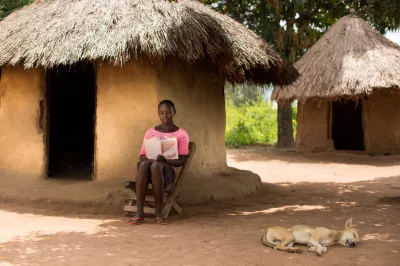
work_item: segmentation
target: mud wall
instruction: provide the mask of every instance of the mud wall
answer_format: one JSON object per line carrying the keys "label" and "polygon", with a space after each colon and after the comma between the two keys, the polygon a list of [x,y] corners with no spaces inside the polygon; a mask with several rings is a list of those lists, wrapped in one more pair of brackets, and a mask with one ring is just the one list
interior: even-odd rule
{"label": "mud wall", "polygon": [[136,167],[139,157],[139,152],[145,132],[148,128],[160,123],[157,112],[157,104],[164,99],[170,99],[175,103],[177,111],[175,121],[177,125],[183,128],[188,132],[191,141],[197,142],[198,148],[190,168],[191,172],[200,173],[226,167],[226,156],[224,142],[225,118],[225,111],[222,80],[206,67],[196,66],[190,66],[169,60],[155,64],[151,64],[144,61],[135,61],[121,67],[115,67],[105,63],[97,65],[97,102],[95,166],[96,177],[100,179],[118,177],[130,178],[136,176]]}
{"label": "mud wall", "polygon": [[305,152],[309,152],[324,151],[328,149],[328,134],[329,118],[328,114],[329,104],[328,102],[319,102],[309,100],[298,104],[297,117],[296,149],[298,151]]}
{"label": "mud wall", "polygon": [[21,67],[15,67],[3,66],[1,69],[2,72],[0,82],[0,173],[4,174],[34,177],[41,177],[44,175],[45,163],[43,134],[43,130],[40,125],[40,101],[44,99],[45,85],[44,72],[38,69],[32,70],[25,70]]}
{"label": "mud wall", "polygon": [[375,90],[368,99],[363,101],[363,110],[364,130],[366,152],[373,155],[394,154],[400,154],[400,94],[390,94],[383,90]]}

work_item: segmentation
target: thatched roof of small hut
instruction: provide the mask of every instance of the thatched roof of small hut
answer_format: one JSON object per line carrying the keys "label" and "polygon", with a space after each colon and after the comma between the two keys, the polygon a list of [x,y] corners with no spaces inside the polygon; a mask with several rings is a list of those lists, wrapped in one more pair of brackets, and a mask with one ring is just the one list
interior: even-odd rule
{"label": "thatched roof of small hut", "polygon": [[400,46],[392,42],[376,31],[365,21],[356,15],[350,14],[338,20],[295,64],[301,76],[292,85],[282,88],[277,86],[272,94],[271,99],[282,102],[296,100],[303,101],[307,99],[323,100],[327,99],[336,100],[346,98],[359,98],[371,94],[374,89],[400,89]]}
{"label": "thatched roof of small hut", "polygon": [[153,60],[176,58],[192,64],[207,59],[227,81],[234,83],[280,84],[284,85],[292,83],[298,76],[296,69],[285,61],[271,46],[246,27],[194,0],[178,0],[174,1],[164,0],[37,0],[32,4],[13,13],[0,22],[0,66],[6,64],[14,65],[21,64],[26,68],[41,67],[48,68],[63,64],[71,64],[81,61],[108,60],[120,66],[127,61],[144,56]]}

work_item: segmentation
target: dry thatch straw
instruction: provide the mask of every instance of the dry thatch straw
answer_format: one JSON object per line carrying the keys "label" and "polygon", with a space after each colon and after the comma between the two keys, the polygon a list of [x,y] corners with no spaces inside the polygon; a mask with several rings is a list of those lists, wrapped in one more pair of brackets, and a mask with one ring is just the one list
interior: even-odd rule
{"label": "dry thatch straw", "polygon": [[193,63],[207,59],[226,80],[233,83],[278,84],[284,85],[292,83],[298,76],[296,69],[285,61],[273,48],[250,30],[226,16],[214,11],[197,1],[191,0],[179,0],[171,2],[167,0],[39,0],[34,3],[13,13],[0,22],[0,66],[6,64],[21,64],[28,68],[40,66],[47,68],[63,64],[72,64],[80,61],[109,60],[118,66],[129,60],[138,59],[141,54],[152,60],[164,59],[174,57],[189,63]]}
{"label": "dry thatch straw", "polygon": [[296,100],[303,101],[307,99],[311,99],[319,101],[328,99],[335,100],[346,98],[356,99],[371,94],[374,89],[392,89],[399,92],[400,80],[400,47],[377,32],[366,22],[361,18],[354,15],[348,15],[337,21],[298,61],[295,65],[301,75],[295,83],[287,87],[276,87],[271,98],[276,101],[285,102]]}

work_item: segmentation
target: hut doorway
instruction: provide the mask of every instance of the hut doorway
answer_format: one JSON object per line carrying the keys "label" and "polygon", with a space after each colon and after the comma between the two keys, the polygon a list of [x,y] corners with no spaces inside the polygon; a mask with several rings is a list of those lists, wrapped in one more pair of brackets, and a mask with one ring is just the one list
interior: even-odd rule
{"label": "hut doorway", "polygon": [[89,179],[93,178],[94,145],[95,101],[96,93],[95,70],[92,64],[84,63],[80,63],[73,66],[62,66],[49,70],[47,80],[48,80],[47,89],[48,118],[47,135],[48,177],[69,177],[83,179]]}
{"label": "hut doorway", "polygon": [[332,136],[334,141],[334,145],[336,150],[365,150],[364,141],[364,134],[362,118],[362,103],[351,100],[341,102],[333,102],[332,105],[333,118],[332,125]]}

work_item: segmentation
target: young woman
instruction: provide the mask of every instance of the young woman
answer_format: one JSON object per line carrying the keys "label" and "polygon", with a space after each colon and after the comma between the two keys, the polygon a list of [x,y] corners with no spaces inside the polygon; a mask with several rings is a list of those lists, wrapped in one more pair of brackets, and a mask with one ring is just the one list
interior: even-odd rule
{"label": "young woman", "polygon": [[174,124],[173,119],[176,113],[176,110],[173,102],[169,100],[162,100],[158,106],[158,115],[161,121],[161,124],[147,130],[144,139],[156,138],[160,139],[177,138],[179,159],[168,160],[162,155],[158,155],[157,160],[151,160],[146,157],[146,153],[144,141],[140,152],[140,161],[138,164],[138,173],[136,183],[136,198],[137,212],[135,216],[129,219],[129,223],[137,225],[141,224],[145,220],[143,219],[144,213],[144,203],[148,185],[148,182],[152,184],[153,193],[155,200],[155,208],[156,224],[167,224],[167,219],[163,215],[162,211],[164,188],[175,181],[175,167],[179,167],[183,166],[187,158],[189,150],[189,137],[187,133],[184,129],[180,128]]}

